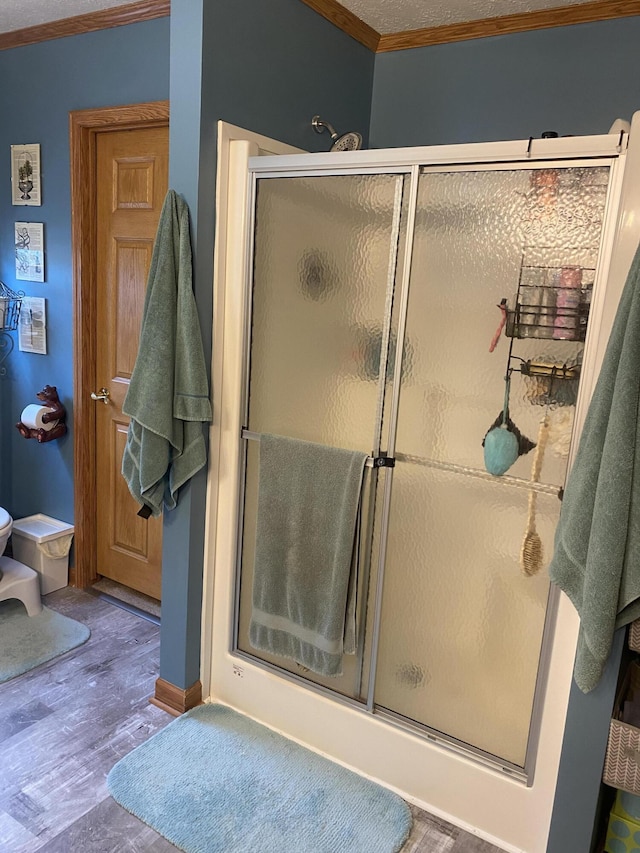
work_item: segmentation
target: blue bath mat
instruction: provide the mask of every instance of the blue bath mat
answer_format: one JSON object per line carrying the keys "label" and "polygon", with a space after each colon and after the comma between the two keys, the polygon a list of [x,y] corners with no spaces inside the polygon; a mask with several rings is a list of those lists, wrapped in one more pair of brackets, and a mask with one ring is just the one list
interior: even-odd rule
{"label": "blue bath mat", "polygon": [[26,672],[86,642],[90,635],[90,631],[85,625],[46,607],[36,616],[29,617],[22,602],[14,600],[8,600],[0,604],[0,683]]}
{"label": "blue bath mat", "polygon": [[181,716],[117,763],[106,780],[111,795],[121,805],[187,853],[389,853],[399,852],[411,829],[411,815],[407,804],[398,796],[222,705],[202,705]]}

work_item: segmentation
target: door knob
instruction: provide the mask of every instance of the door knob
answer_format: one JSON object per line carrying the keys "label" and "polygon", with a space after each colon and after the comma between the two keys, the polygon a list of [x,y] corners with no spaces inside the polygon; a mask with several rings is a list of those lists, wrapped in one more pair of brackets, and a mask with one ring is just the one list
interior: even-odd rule
{"label": "door knob", "polygon": [[103,387],[97,392],[99,393],[91,392],[91,399],[95,401],[102,401],[105,405],[109,405],[110,393],[108,389]]}

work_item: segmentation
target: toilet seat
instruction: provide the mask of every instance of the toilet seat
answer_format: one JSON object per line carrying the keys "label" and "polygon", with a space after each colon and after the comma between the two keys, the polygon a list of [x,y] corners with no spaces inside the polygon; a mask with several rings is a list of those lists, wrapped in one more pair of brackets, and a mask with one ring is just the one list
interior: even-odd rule
{"label": "toilet seat", "polygon": [[13,522],[12,518],[7,511],[0,507],[0,537],[1,537],[6,527],[11,527]]}

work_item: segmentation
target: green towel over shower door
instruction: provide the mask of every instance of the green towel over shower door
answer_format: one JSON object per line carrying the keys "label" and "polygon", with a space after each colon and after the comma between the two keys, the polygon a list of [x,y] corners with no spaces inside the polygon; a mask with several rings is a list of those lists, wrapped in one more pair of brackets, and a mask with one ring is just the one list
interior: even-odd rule
{"label": "green towel over shower door", "polygon": [[283,437],[261,435],[256,540],[250,641],[253,647],[292,659],[316,673],[331,676],[341,676],[343,653],[355,653],[355,600],[357,581],[359,514],[366,454]]}

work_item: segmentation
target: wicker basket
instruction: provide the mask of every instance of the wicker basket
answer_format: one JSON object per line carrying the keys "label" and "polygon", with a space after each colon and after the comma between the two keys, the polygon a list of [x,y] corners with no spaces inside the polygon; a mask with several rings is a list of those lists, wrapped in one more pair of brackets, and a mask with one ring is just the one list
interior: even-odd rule
{"label": "wicker basket", "polygon": [[640,652],[640,619],[630,623],[628,635],[628,644],[630,649],[637,652]]}
{"label": "wicker basket", "polygon": [[640,794],[640,729],[621,721],[623,703],[630,693],[640,691],[640,665],[634,661],[630,664],[616,701],[613,718],[610,723],[610,729],[603,771],[603,781],[610,786],[635,794]]}

